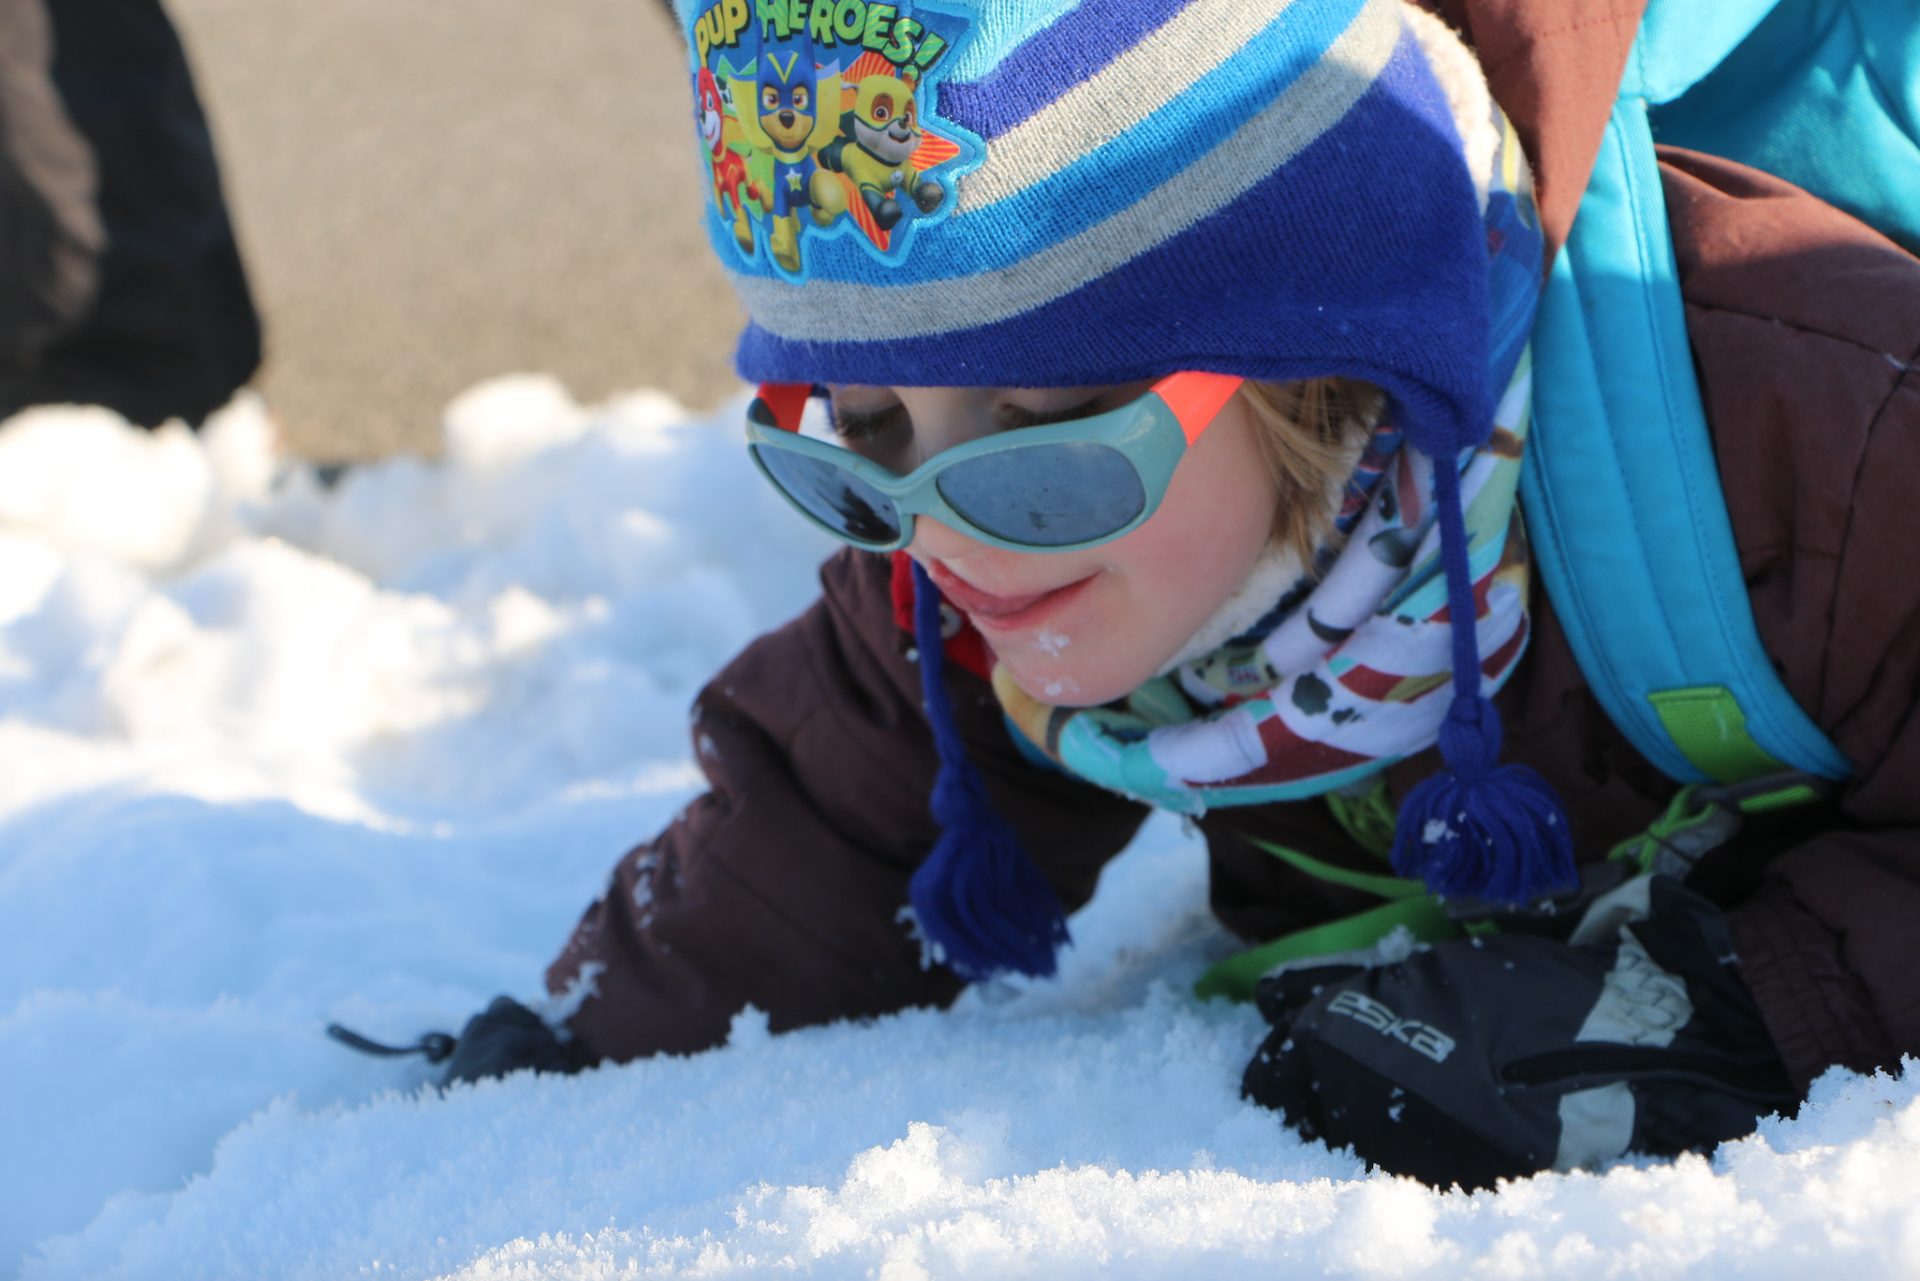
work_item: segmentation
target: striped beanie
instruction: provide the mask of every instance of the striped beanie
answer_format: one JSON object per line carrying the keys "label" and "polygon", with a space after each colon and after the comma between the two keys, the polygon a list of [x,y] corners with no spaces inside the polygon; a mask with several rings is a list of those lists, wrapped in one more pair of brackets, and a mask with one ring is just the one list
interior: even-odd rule
{"label": "striped beanie", "polygon": [[[735,360],[748,382],[1030,387],[1115,384],[1197,369],[1274,382],[1340,374],[1379,385],[1412,444],[1437,459],[1480,445],[1530,330],[1541,265],[1538,227],[1518,201],[1491,209],[1445,85],[1422,47],[1422,15],[1385,0],[682,0],[711,175],[710,238],[751,318]],[[1397,864],[1438,888],[1515,900],[1549,888],[1571,868],[1564,818],[1543,783],[1497,764],[1499,721],[1479,691],[1474,629],[1456,628],[1455,701],[1440,742],[1453,771],[1403,803]],[[1455,617],[1474,616],[1457,494],[1436,493]]]}
{"label": "striped beanie", "polygon": [[[718,200],[709,221],[714,246],[751,318],[736,358],[747,381],[1033,386],[1116,384],[1192,368],[1276,381],[1339,373],[1376,383],[1396,399],[1417,442],[1443,448],[1477,444],[1490,423],[1487,251],[1476,194],[1452,115],[1396,0],[992,0],[882,4],[848,0],[721,0],[689,14],[691,51],[727,94],[722,121],[769,211],[751,248],[743,248]],[[855,135],[874,131],[856,107],[875,80],[909,91],[917,109],[907,158],[883,170]],[[791,78],[810,76],[811,136],[772,137],[758,107],[793,100]],[[774,258],[781,221],[793,224],[797,271]],[[873,219],[862,185],[893,203],[883,229]],[[836,120],[820,89],[846,104]]]}

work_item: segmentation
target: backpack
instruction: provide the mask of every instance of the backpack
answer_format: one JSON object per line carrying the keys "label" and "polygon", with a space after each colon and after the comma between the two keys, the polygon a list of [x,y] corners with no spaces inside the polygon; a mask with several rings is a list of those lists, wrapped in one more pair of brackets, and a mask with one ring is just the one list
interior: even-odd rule
{"label": "backpack", "polygon": [[[1676,267],[1654,150],[1655,137],[1771,171],[1859,217],[1911,248],[1920,241],[1920,28],[1905,0],[1717,0],[1713,5],[1652,0],[1640,26],[1594,170],[1566,245],[1551,267],[1534,333],[1535,423],[1523,469],[1522,497],[1542,576],[1583,673],[1612,720],[1660,771],[1683,783],[1735,783],[1792,770],[1835,781],[1849,776],[1849,764],[1790,697],[1761,646],[1748,602],[1690,355]],[[1781,796],[1775,805],[1813,798],[1803,788]],[[1888,96],[1883,86],[1905,87],[1905,100]]]}

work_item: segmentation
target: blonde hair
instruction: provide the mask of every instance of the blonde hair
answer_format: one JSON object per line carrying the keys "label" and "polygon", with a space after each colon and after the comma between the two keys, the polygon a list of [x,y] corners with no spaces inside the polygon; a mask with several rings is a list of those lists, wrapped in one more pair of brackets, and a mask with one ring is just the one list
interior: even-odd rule
{"label": "blonde hair", "polygon": [[1379,420],[1385,398],[1374,385],[1339,375],[1286,383],[1246,382],[1241,391],[1256,424],[1260,450],[1279,491],[1273,536],[1293,549],[1303,564],[1310,565],[1316,549],[1331,527],[1338,490],[1348,477],[1367,438]]}

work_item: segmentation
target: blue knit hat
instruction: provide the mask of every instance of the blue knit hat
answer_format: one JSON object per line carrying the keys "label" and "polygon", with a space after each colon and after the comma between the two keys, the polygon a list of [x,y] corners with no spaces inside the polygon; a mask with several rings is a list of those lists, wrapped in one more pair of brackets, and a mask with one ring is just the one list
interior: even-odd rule
{"label": "blue knit hat", "polygon": [[[1396,0],[722,0],[687,14],[714,187],[709,223],[714,245],[752,319],[736,353],[741,376],[759,382],[1031,387],[1122,383],[1196,369],[1274,382],[1340,374],[1379,385],[1412,444],[1434,458],[1453,458],[1487,440],[1496,389],[1504,388],[1530,331],[1542,246],[1530,209],[1504,192],[1483,209],[1448,100]],[[1455,699],[1439,738],[1452,772],[1423,784],[1402,805],[1396,865],[1442,892],[1517,901],[1564,883],[1572,872],[1566,824],[1550,791],[1531,773],[1497,766],[1499,719],[1481,694],[1474,628],[1455,627]],[[1051,970],[1051,933],[1005,955],[928,920],[965,893],[949,886],[923,904],[915,881],[921,924],[962,971]],[[1475,616],[1455,469],[1436,466],[1436,505],[1454,618]]]}

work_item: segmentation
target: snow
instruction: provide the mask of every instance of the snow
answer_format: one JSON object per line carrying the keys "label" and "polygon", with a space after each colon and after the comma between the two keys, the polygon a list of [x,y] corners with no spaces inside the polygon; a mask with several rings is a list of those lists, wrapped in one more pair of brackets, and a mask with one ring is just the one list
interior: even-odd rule
{"label": "snow", "polygon": [[200,435],[135,433],[99,410],[35,410],[0,432],[0,1271],[28,1278],[822,1276],[1488,1276],[1896,1277],[1920,1273],[1920,1077],[1826,1076],[1803,1112],[1706,1158],[1533,1179],[1487,1195],[1436,1194],[1299,1139],[1238,1097],[1238,1074],[1263,1031],[1251,1010],[1191,998],[1192,978],[1231,946],[1206,915],[1203,851],[1176,819],[1156,819],[1106,875],[1056,982],[976,988],[953,1009],[770,1036],[758,1011],[741,1012],[726,1048],[555,1078],[516,1077],[437,1094],[420,1062],[366,1059],[323,1038],[328,1020],[394,1040],[458,1025],[498,992],[541,1000],[540,974],[624,847],[658,829],[697,791],[684,714],[697,685],[742,643],[806,605],[825,546],[754,476],[737,439],[738,402],[705,421],[650,393],[582,409],[550,380],[522,376],[482,385],[449,408],[444,462],[396,460],[351,472],[336,490],[274,462],[262,407],[242,400]]}

